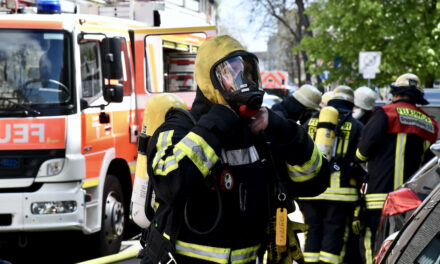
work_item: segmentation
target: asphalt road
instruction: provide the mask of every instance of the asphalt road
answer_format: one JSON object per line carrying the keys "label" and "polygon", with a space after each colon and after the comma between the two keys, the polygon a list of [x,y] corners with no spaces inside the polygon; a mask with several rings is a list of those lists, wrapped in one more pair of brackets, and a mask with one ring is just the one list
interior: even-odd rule
{"label": "asphalt road", "polygon": [[[94,264],[107,263],[130,264],[136,264],[141,261],[135,257],[141,248],[139,241],[139,237],[133,237],[133,240],[122,241],[121,251],[117,254],[95,259],[88,258],[79,252],[75,252],[69,249],[69,243],[85,243],[84,239],[78,240],[68,235],[58,236],[54,236],[39,236],[28,242],[33,244],[30,249],[24,250],[6,250],[0,243],[0,264],[9,264],[8,262],[2,263],[2,260],[6,260],[13,264],[43,263],[48,264],[52,263],[57,264]],[[302,216],[298,209],[293,213],[288,215],[292,221],[302,222]],[[304,236],[299,233],[300,244],[304,245]]]}

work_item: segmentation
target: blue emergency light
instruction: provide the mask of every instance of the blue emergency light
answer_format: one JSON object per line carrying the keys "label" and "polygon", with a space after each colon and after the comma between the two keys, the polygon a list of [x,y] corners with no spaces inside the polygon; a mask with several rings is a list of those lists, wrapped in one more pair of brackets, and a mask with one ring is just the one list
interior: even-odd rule
{"label": "blue emergency light", "polygon": [[48,14],[61,13],[61,7],[60,0],[37,0],[37,12],[40,14]]}

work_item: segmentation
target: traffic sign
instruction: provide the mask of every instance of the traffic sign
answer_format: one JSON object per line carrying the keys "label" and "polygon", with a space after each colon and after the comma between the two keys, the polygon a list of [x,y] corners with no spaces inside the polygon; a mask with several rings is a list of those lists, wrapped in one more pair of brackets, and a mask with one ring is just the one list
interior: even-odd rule
{"label": "traffic sign", "polygon": [[365,74],[371,77],[372,73],[379,73],[379,66],[381,62],[381,52],[377,51],[369,51],[367,52],[360,52],[359,55],[359,72],[363,74],[365,73],[363,72],[369,72]]}

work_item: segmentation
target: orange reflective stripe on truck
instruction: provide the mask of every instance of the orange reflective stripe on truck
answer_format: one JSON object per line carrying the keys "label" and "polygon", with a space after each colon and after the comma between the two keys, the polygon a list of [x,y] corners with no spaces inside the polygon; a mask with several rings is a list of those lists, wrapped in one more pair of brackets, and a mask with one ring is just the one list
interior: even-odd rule
{"label": "orange reflective stripe on truck", "polygon": [[52,21],[30,20],[1,20],[0,23],[0,28],[22,28],[43,29],[63,29],[63,23],[59,21]]}
{"label": "orange reflective stripe on truck", "polygon": [[17,149],[61,149],[65,148],[66,126],[66,118],[35,118],[21,119],[0,119],[0,150]]}

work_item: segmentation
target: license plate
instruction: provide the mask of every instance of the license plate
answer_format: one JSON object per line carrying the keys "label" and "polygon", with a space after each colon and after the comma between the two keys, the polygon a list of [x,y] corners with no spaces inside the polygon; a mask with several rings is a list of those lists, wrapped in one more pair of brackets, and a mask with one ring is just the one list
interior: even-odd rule
{"label": "license plate", "polygon": [[19,159],[17,158],[1,158],[0,161],[0,167],[3,168],[18,168],[19,166]]}

